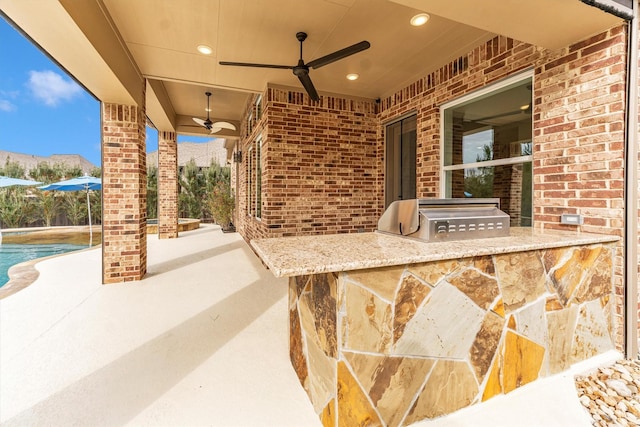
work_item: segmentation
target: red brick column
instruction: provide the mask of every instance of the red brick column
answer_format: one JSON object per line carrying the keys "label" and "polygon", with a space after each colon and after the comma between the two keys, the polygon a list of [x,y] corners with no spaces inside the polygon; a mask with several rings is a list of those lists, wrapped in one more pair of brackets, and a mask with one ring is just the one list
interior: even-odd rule
{"label": "red brick column", "polygon": [[102,110],[103,147],[102,152],[103,186],[102,192],[103,204],[103,283],[108,284],[142,279],[146,273],[147,265],[146,214],[146,152],[145,148],[146,120],[144,107],[103,103]]}
{"label": "red brick column", "polygon": [[158,234],[160,239],[178,238],[178,178],[177,147],[176,132],[159,131],[158,136],[158,143],[159,147],[158,154]]}

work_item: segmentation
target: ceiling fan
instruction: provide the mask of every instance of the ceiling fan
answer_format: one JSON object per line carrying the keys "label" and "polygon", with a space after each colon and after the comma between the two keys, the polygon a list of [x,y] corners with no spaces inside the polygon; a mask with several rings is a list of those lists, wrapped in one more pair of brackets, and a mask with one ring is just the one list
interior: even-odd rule
{"label": "ceiling fan", "polygon": [[307,39],[307,34],[303,32],[299,32],[295,34],[297,39],[300,43],[300,58],[297,65],[293,66],[249,63],[219,61],[220,65],[266,68],[291,69],[296,77],[297,76],[311,99],[315,101],[319,101],[319,96],[310,78],[309,73],[310,68],[316,69],[370,48],[370,43],[367,41],[363,41],[334,52],[314,60],[306,64],[302,58],[303,42]]}
{"label": "ceiling fan", "polygon": [[213,123],[210,119],[210,100],[211,92],[204,92],[207,97],[207,119],[203,120],[199,118],[193,117],[193,120],[201,126],[202,126],[209,130],[211,134],[216,133],[223,129],[236,130],[236,127],[232,124],[228,122],[221,121]]}

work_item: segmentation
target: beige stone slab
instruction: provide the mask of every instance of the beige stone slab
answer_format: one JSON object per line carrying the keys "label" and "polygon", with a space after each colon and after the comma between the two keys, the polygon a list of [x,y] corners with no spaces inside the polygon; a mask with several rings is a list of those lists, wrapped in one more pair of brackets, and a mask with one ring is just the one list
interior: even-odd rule
{"label": "beige stone slab", "polygon": [[486,313],[481,327],[471,348],[469,360],[475,372],[478,383],[482,383],[492,363],[496,356],[496,352],[499,346],[505,322],[505,319],[490,311]]}
{"label": "beige stone slab", "polygon": [[459,361],[441,360],[436,363],[422,392],[405,420],[404,424],[407,425],[425,418],[432,418],[451,413],[457,410],[470,405],[478,393],[478,385],[468,363]]}
{"label": "beige stone slab", "polygon": [[545,353],[545,348],[522,336],[507,330],[505,340],[503,370],[502,369],[504,393],[508,393],[539,378],[541,374]]}
{"label": "beige stone slab", "polygon": [[316,413],[320,414],[328,403],[330,399],[335,398],[337,375],[336,360],[327,356],[321,348],[312,340],[307,339],[307,356],[309,372],[308,381],[308,393]]}
{"label": "beige stone slab", "polygon": [[391,427],[398,426],[401,422],[433,366],[435,361],[431,359],[380,356],[345,352],[345,357],[351,366],[364,390],[369,394],[371,400],[387,425]]}
{"label": "beige stone slab", "polygon": [[345,286],[346,290],[345,318],[346,324],[346,334],[344,348],[354,350],[382,353],[388,353],[391,343],[392,315],[391,305],[366,289],[352,283],[346,282]]}
{"label": "beige stone slab", "polygon": [[432,357],[445,357],[462,359],[466,358],[481,326],[485,313],[470,298],[453,286],[447,283],[442,283],[430,292],[423,305],[406,325],[403,335],[399,339],[393,346],[393,354]]}
{"label": "beige stone slab", "polygon": [[521,307],[536,300],[543,295],[547,291],[546,284],[546,276],[544,267],[538,253],[535,251],[501,255],[497,255],[495,259],[497,274],[506,312],[508,314]]}
{"label": "beige stone slab", "polygon": [[399,267],[391,267],[368,270],[362,270],[352,271],[347,273],[347,278],[361,284],[389,302],[393,301],[396,290],[400,282],[401,277],[405,269],[404,265]]}
{"label": "beige stone slab", "polygon": [[393,335],[393,341],[396,342],[403,333],[407,322],[411,320],[427,295],[431,291],[431,287],[424,284],[411,274],[407,274],[404,278],[398,290],[394,304]]}
{"label": "beige stone slab", "polygon": [[595,300],[582,305],[578,315],[571,354],[571,359],[572,363],[578,362],[608,351],[614,349],[612,338],[609,333],[609,329],[605,310],[602,306],[600,300]]}
{"label": "beige stone slab", "polygon": [[552,374],[558,373],[569,368],[571,364],[570,356],[574,333],[578,312],[578,306],[574,305],[567,308],[559,310],[547,311],[546,315],[547,319],[548,335],[549,339],[548,344],[548,351],[549,373]]}
{"label": "beige stone slab", "polygon": [[548,334],[545,315],[546,298],[543,297],[533,303],[521,309],[514,313],[516,321],[516,332],[541,345],[545,345],[548,340]]}
{"label": "beige stone slab", "polygon": [[453,260],[446,260],[442,261],[410,265],[408,268],[409,271],[419,277],[431,286],[435,286],[442,280],[448,276],[456,273],[462,269],[466,264],[464,261],[455,259]]}
{"label": "beige stone slab", "polygon": [[496,299],[500,293],[498,283],[495,278],[488,276],[473,268],[468,268],[457,275],[448,279],[449,283],[455,286],[473,300],[479,306],[484,309],[489,309],[491,305]]}
{"label": "beige stone slab", "polygon": [[619,241],[617,236],[581,233],[555,230],[535,230],[531,228],[512,228],[510,236],[503,237],[443,242],[424,242],[378,232],[257,239],[250,242],[256,252],[276,277],[293,276],[326,272],[344,271],[454,259],[483,256],[570,246]]}
{"label": "beige stone slab", "polygon": [[337,387],[339,398],[337,403],[338,409],[337,417],[338,421],[338,426],[382,426],[381,420],[364,392],[343,361],[338,363],[338,380]]}

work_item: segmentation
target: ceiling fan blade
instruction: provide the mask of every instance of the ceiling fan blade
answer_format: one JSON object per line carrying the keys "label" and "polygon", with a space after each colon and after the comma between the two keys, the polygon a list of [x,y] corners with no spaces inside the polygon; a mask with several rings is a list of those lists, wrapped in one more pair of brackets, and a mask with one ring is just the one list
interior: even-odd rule
{"label": "ceiling fan blade", "polygon": [[236,130],[236,126],[228,122],[220,121],[221,122],[216,122],[212,124],[213,127],[222,129],[226,129],[235,131]]}
{"label": "ceiling fan blade", "polygon": [[315,101],[319,101],[321,99],[320,98],[308,74],[309,73],[306,73],[298,75],[298,77],[311,99]]}
{"label": "ceiling fan blade", "polygon": [[218,132],[223,129],[220,127],[219,127],[214,126],[210,128],[210,134],[213,134]]}
{"label": "ceiling fan blade", "polygon": [[308,63],[307,66],[315,69],[327,65],[331,63],[365,50],[370,47],[370,43],[367,41],[362,41],[355,44],[322,57],[314,60]]}
{"label": "ceiling fan blade", "polygon": [[206,127],[207,127],[205,120],[198,118],[194,118],[196,117],[192,118],[194,122],[195,122],[201,126]]}
{"label": "ceiling fan blade", "polygon": [[292,66],[281,65],[263,64],[250,63],[234,62],[220,61],[219,63],[220,65],[229,66],[236,66],[251,67],[264,68],[287,69],[291,69],[294,67]]}

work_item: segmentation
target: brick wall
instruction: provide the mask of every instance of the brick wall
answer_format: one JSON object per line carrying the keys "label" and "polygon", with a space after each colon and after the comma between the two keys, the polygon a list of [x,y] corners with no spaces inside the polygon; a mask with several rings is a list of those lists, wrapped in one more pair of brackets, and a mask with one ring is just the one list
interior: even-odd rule
{"label": "brick wall", "polygon": [[[382,100],[380,118],[382,124],[411,111],[416,111],[418,116],[418,157],[417,188],[418,197],[439,197],[440,133],[440,105],[523,70],[534,69],[534,100],[533,115],[534,147],[534,223],[536,228],[576,228],[560,225],[560,214],[565,213],[581,213],[585,220],[583,231],[623,235],[624,136],[625,36],[624,27],[619,27],[557,51],[551,51],[499,36],[393,95]],[[616,343],[620,349],[623,342],[623,255],[621,242],[617,249],[615,273],[616,317]]]}
{"label": "brick wall", "polygon": [[177,145],[176,132],[159,131],[158,134],[158,235],[160,239],[174,238],[178,237],[178,190],[179,186],[178,181]]}
{"label": "brick wall", "polygon": [[249,147],[258,136],[262,135],[262,214],[260,220],[245,214],[248,200],[245,187],[239,192],[241,233],[247,238],[313,234],[328,234],[364,231],[373,231],[382,212],[382,161],[380,140],[376,115],[376,103],[372,100],[355,100],[324,96],[318,104],[310,102],[306,94],[297,91],[270,87],[263,95],[264,115],[243,142],[243,166],[240,173],[240,182],[246,182]]}
{"label": "brick wall", "polygon": [[[539,228],[572,228],[557,224],[560,213],[580,213],[586,220],[581,231],[624,235],[624,135],[626,34],[623,27],[619,27],[571,46],[552,56],[537,68],[535,81],[536,111],[534,118],[534,220]],[[623,344],[624,286],[623,277],[624,261],[622,240],[616,250],[614,286],[615,297],[616,343],[620,349]]]}
{"label": "brick wall", "polygon": [[[561,213],[580,213],[584,218],[583,231],[623,235],[624,219],[623,191],[624,181],[624,112],[626,36],[624,27],[617,27],[565,48],[551,51],[501,36],[495,38],[390,96],[379,101],[377,117],[373,103],[364,103],[355,109],[347,105],[351,101],[324,97],[319,107],[312,104],[300,93],[271,89],[267,91],[266,117],[253,129],[265,137],[263,173],[263,221],[244,217],[243,234],[248,239],[260,236],[346,232],[373,229],[382,210],[383,190],[384,125],[412,112],[417,113],[417,198],[440,197],[440,105],[522,71],[533,69],[533,124],[534,226],[540,229],[576,229],[559,223]],[[617,247],[615,269],[616,346],[623,348],[623,255],[622,242]],[[329,104],[335,99],[343,109]]]}
{"label": "brick wall", "polygon": [[103,202],[103,283],[107,284],[141,279],[146,274],[147,260],[146,221],[146,170],[145,129],[146,119],[144,107],[102,103],[103,142],[102,146],[103,186],[102,192]]}

